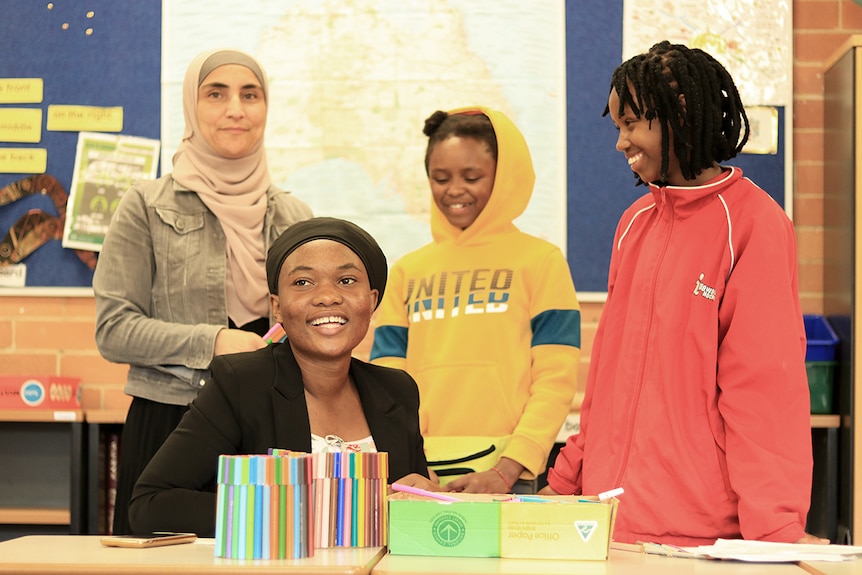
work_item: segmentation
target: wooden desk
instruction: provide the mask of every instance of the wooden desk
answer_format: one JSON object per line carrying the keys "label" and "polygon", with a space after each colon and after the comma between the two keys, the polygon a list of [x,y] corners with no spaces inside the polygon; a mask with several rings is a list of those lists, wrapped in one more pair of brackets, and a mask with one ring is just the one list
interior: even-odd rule
{"label": "wooden desk", "polygon": [[299,560],[242,560],[214,558],[214,540],[204,539],[194,543],[145,549],[103,547],[99,542],[100,536],[60,536],[26,536],[0,543],[0,574],[57,575],[77,574],[110,575],[196,575],[253,573],[258,574],[278,573],[282,575],[333,574],[368,575],[373,566],[385,552],[384,547],[362,548],[316,549],[313,557]]}
{"label": "wooden desk", "polygon": [[859,575],[862,571],[862,560],[846,562],[801,562],[799,565],[804,571],[813,575]]}
{"label": "wooden desk", "polygon": [[[760,564],[729,561],[720,561],[697,559],[673,558],[611,549],[608,561],[528,560],[518,559],[433,557],[402,556],[387,554],[372,568],[371,575],[401,575],[412,574],[445,575],[451,574],[472,575],[496,574],[507,575],[534,575],[538,573],[550,575],[748,575],[806,575],[805,571],[794,563],[774,564]],[[850,571],[835,573],[835,575],[850,575]],[[862,569],[862,564],[856,563],[856,569]]]}

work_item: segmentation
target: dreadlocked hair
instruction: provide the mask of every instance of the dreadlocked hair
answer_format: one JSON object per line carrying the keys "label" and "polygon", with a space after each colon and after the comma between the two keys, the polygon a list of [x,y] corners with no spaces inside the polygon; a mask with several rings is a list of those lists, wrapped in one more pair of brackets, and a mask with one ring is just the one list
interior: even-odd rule
{"label": "dreadlocked hair", "polygon": [[425,156],[425,166],[427,175],[430,155],[436,145],[450,137],[463,137],[472,138],[486,144],[495,162],[497,161],[498,151],[496,135],[492,124],[489,118],[481,112],[467,112],[455,114],[450,114],[438,110],[425,120],[423,132],[429,139]]}
{"label": "dreadlocked hair", "polygon": [[[750,135],[750,125],[735,83],[726,69],[709,54],[703,50],[663,41],[652,46],[648,52],[633,57],[619,66],[612,75],[611,88],[618,94],[620,103],[618,114],[623,117],[626,104],[639,119],[642,115],[648,122],[658,119],[662,135],[662,153],[661,180],[666,181],[669,162],[669,129],[673,135],[674,154],[678,159],[682,175],[687,179],[693,179],[705,169],[734,157],[742,150]],[[611,112],[606,105],[603,116]]]}

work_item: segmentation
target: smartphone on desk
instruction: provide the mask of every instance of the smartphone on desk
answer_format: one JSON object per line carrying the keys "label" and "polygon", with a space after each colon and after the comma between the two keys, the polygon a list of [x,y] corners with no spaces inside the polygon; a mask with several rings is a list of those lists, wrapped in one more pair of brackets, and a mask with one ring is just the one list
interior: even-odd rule
{"label": "smartphone on desk", "polygon": [[195,533],[158,532],[149,534],[141,535],[118,535],[104,536],[99,540],[103,545],[116,547],[137,548],[146,548],[187,543],[190,543],[198,539]]}

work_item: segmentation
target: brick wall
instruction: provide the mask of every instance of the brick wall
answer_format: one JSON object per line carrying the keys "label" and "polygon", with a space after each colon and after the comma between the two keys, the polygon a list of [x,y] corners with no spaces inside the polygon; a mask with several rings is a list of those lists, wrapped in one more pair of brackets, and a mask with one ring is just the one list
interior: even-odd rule
{"label": "brick wall", "polygon": [[0,299],[0,374],[44,375],[51,374],[78,377],[82,382],[82,406],[86,409],[126,409],[130,399],[122,393],[122,388],[127,370],[125,366],[106,362],[99,354],[94,343],[95,317],[94,297],[37,297],[7,296]]}
{"label": "brick wall", "polygon": [[823,245],[824,93],[824,63],[835,55],[851,34],[862,34],[862,7],[850,0],[795,0],[793,4],[794,16],[794,135],[794,216],[799,252],[800,296],[805,313],[823,313]]}
{"label": "brick wall", "polygon": [[[862,7],[850,0],[794,0],[794,111],[793,126],[794,214],[799,250],[800,295],[804,313],[822,313],[823,221],[823,65],[843,44],[851,34],[862,34]],[[92,297],[13,297],[0,297],[0,374],[53,374],[80,377],[83,383],[83,404],[86,409],[123,409],[129,403],[122,390],[126,367],[103,361],[93,343],[94,321],[94,303]],[[582,306],[582,362],[579,382],[585,382],[590,350],[603,304],[585,302]],[[358,351],[359,357],[366,357],[370,345],[368,337]]]}

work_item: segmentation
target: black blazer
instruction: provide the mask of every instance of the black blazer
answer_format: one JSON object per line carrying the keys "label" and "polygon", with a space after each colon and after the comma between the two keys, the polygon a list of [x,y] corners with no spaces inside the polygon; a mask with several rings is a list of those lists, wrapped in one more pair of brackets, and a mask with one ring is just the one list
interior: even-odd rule
{"label": "black blazer", "polygon": [[[135,485],[129,511],[131,526],[136,533],[159,531],[193,532],[204,537],[212,537],[215,531],[217,462],[220,454],[265,454],[270,447],[305,452],[311,452],[311,433],[300,369],[288,344],[275,344],[257,351],[215,357],[211,366],[212,377],[191,404],[189,411],[150,462]],[[354,358],[351,362],[350,374],[358,390],[363,410],[377,449],[389,453],[389,482],[411,473],[428,474],[418,416],[419,394],[415,381],[404,371],[373,365]]]}

